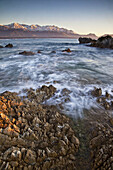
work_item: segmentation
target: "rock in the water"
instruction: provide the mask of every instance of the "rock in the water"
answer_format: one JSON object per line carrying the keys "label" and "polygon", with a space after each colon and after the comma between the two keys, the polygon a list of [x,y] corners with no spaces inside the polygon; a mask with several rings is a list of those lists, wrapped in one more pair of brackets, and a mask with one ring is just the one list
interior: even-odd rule
{"label": "rock in the water", "polygon": [[41,53],[41,51],[39,49],[37,53]]}
{"label": "rock in the water", "polygon": [[0,45],[0,48],[4,48],[4,47]]}
{"label": "rock in the water", "polygon": [[97,40],[94,40],[90,38],[85,38],[87,37],[84,38],[80,37],[79,39],[79,43],[82,44],[95,42]]}
{"label": "rock in the water", "polygon": [[107,110],[111,110],[113,107],[113,101],[110,100],[113,98],[112,94],[111,96],[106,90],[105,95],[102,95],[102,89],[100,88],[96,88],[95,86],[94,90],[92,90],[91,94],[95,97],[97,97],[97,100],[96,101],[102,105],[100,106],[102,106]]}
{"label": "rock in the water", "polygon": [[22,52],[18,53],[21,55],[35,55],[35,53],[31,51],[24,51]]}
{"label": "rock in the water", "polygon": [[54,54],[57,52],[55,51],[50,52]]}
{"label": "rock in the water", "polygon": [[98,39],[96,42],[91,43],[91,45],[89,46],[93,47],[106,48],[108,48],[113,49],[113,38],[109,35],[105,36],[103,36],[99,38]]}
{"label": "rock in the water", "polygon": [[4,47],[11,48],[13,47],[13,45],[9,43],[10,44],[8,44]]}
{"label": "rock in the water", "polygon": [[61,52],[66,52],[70,53],[71,51],[69,48],[64,50]]}
{"label": "rock in the water", "polygon": [[93,92],[92,90],[92,95],[96,97],[98,97],[102,95],[102,89],[100,88],[94,88]]}

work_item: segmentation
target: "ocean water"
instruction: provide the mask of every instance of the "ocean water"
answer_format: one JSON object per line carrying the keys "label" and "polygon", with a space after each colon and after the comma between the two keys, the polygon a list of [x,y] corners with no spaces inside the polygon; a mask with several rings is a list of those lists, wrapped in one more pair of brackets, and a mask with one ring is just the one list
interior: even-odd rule
{"label": "ocean water", "polygon": [[[0,45],[4,46],[9,43],[11,43],[15,46],[12,48],[0,48],[0,93],[1,93],[7,90],[10,91],[22,91],[22,89],[29,88],[31,87],[35,89],[43,85],[48,85],[53,84],[57,89],[57,93],[52,99],[48,100],[48,104],[57,104],[62,103],[66,114],[70,114],[74,116],[81,116],[84,108],[91,109],[89,108],[93,106],[98,107],[98,104],[96,103],[96,99],[91,96],[90,91],[95,87],[102,87],[104,94],[106,90],[113,95],[112,93],[113,87],[113,50],[107,49],[103,49],[85,46],[84,44],[80,45],[77,39],[11,39],[0,39]],[[62,89],[66,88],[72,92],[69,95],[69,100],[63,102],[65,98],[61,94]],[[19,55],[19,52],[25,51],[32,51],[36,53],[34,56],[29,56]],[[63,52],[61,51],[67,48],[70,48],[72,52],[70,53]],[[41,54],[36,52],[41,49]],[[56,53],[52,53],[52,51],[56,51]]]}

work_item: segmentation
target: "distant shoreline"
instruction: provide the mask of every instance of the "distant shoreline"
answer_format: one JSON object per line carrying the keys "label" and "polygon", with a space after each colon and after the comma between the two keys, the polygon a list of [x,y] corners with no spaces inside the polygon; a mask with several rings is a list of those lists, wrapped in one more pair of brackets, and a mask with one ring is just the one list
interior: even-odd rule
{"label": "distant shoreline", "polygon": [[53,38],[60,39],[58,38],[67,39],[77,39],[79,38],[71,37],[0,37],[0,39],[55,39]]}

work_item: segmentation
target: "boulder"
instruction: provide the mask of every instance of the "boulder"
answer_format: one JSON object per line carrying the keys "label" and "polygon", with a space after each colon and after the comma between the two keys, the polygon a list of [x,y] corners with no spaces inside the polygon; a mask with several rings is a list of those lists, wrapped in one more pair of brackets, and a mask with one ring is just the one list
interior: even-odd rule
{"label": "boulder", "polygon": [[93,96],[98,97],[102,95],[102,89],[100,88],[93,88],[95,89],[91,92]]}
{"label": "boulder", "polygon": [[79,41],[80,44],[89,43],[90,43],[97,41],[90,38],[85,38],[87,37],[83,38],[81,37],[80,36]]}
{"label": "boulder", "polygon": [[111,36],[107,35],[108,36],[103,36],[99,38],[98,39],[96,42],[91,43],[91,45],[89,46],[93,47],[106,48],[108,48],[113,49],[113,38]]}
{"label": "boulder", "polygon": [[10,44],[8,44],[4,47],[8,48],[12,48],[13,46],[13,45],[9,43]]}
{"label": "boulder", "polygon": [[21,55],[34,55],[35,53],[31,51],[24,51],[19,53]]}
{"label": "boulder", "polygon": [[0,48],[4,48],[4,47],[0,45]]}
{"label": "boulder", "polygon": [[71,51],[69,48],[64,50],[61,52],[66,52],[70,53]]}
{"label": "boulder", "polygon": [[53,54],[57,52],[55,51],[50,52],[53,53]]}
{"label": "boulder", "polygon": [[39,49],[37,53],[41,53],[41,51]]}

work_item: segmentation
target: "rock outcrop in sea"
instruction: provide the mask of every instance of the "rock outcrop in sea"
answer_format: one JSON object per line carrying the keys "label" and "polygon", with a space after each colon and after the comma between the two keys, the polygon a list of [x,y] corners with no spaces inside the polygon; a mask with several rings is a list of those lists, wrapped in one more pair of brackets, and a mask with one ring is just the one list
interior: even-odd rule
{"label": "rock outcrop in sea", "polygon": [[99,38],[96,40],[94,40],[90,38],[84,38],[80,37],[79,40],[79,42],[80,44],[91,43],[91,44],[87,46],[93,47],[106,48],[108,48],[113,49],[113,38],[109,35],[105,36],[103,36]]}
{"label": "rock outcrop in sea", "polygon": [[109,35],[105,36],[103,36],[99,38],[98,39],[96,42],[90,44],[92,45],[89,46],[93,47],[106,48],[108,48],[113,49],[113,38]]}
{"label": "rock outcrop in sea", "polygon": [[109,91],[105,91],[103,96],[102,91],[102,89],[100,88],[94,88],[94,91],[93,89],[91,93],[95,98],[96,96],[96,101],[107,110],[112,110],[113,108],[113,96],[112,95],[107,92]]}
{"label": "rock outcrop in sea", "polygon": [[79,39],[79,43],[82,44],[95,42],[97,40],[90,39],[92,38],[80,37]]}
{"label": "rock outcrop in sea", "polygon": [[70,53],[72,51],[68,48],[64,50],[62,50],[62,52],[66,52]]}
{"label": "rock outcrop in sea", "polygon": [[4,47],[8,48],[12,48],[13,46],[13,45],[9,43],[10,44],[8,44]]}
{"label": "rock outcrop in sea", "polygon": [[21,55],[34,55],[35,53],[31,51],[24,51],[19,53]]}
{"label": "rock outcrop in sea", "polygon": [[[13,46],[13,44],[10,44],[10,43],[6,45],[5,48],[12,48]],[[1,44],[0,47],[0,48],[4,48]]]}

